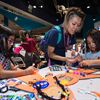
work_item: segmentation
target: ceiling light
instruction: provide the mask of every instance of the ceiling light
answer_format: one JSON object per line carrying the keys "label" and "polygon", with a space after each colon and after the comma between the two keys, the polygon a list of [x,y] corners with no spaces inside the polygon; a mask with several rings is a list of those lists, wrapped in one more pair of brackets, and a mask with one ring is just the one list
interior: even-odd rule
{"label": "ceiling light", "polygon": [[33,7],[34,8],[36,8],[35,4]]}
{"label": "ceiling light", "polygon": [[87,6],[87,9],[89,9],[91,5],[90,2],[89,2]]}
{"label": "ceiling light", "polygon": [[43,5],[41,5],[40,8],[43,8]]}
{"label": "ceiling light", "polygon": [[93,21],[95,21],[96,20],[94,15],[93,17]]}
{"label": "ceiling light", "polygon": [[58,19],[55,20],[58,21]]}
{"label": "ceiling light", "polygon": [[90,5],[88,5],[87,8],[88,10],[90,7]]}
{"label": "ceiling light", "polygon": [[30,1],[27,2],[30,3]]}

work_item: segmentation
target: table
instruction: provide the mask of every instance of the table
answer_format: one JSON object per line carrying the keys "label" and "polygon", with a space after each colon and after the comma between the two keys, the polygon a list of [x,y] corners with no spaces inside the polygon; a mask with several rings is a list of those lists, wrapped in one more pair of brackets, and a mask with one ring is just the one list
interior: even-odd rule
{"label": "table", "polygon": [[[80,80],[76,83],[72,85],[68,86],[73,92],[76,99],[77,100],[100,100],[100,97],[96,96],[98,97],[96,97],[90,94],[87,94],[91,91],[96,91],[100,93],[100,78],[93,78],[95,79],[90,79]],[[48,70],[49,73],[51,71],[49,70],[46,68],[42,69],[38,72],[41,74],[42,73],[43,78]],[[65,73],[66,70],[62,70],[64,71],[52,71],[53,72],[53,76],[54,76],[61,73]],[[95,74],[100,74],[100,70],[99,72],[92,73]],[[71,67],[72,69],[76,69],[77,68]],[[80,89],[81,89],[79,93],[78,90]],[[96,98],[98,99],[95,99]]]}
{"label": "table", "polygon": [[[76,83],[72,85],[68,86],[73,92],[75,97],[74,98],[73,100],[76,100],[74,99],[79,100],[100,100],[100,97],[90,94],[90,91],[94,90],[95,91],[100,93],[100,78],[93,78],[95,79],[90,79],[80,80]],[[66,71],[64,68],[63,71],[50,71],[48,68],[48,67],[44,68],[39,70],[39,73],[42,77],[46,77],[45,76],[47,72],[52,72],[54,77],[56,75],[59,74],[67,72]],[[29,94],[29,92],[26,92],[21,90],[21,91],[16,92],[10,91],[9,91],[5,93],[0,93],[0,95],[8,95],[15,94],[13,95],[18,94]],[[100,71],[96,72],[92,74],[100,74]],[[71,67],[73,70],[77,68]]]}

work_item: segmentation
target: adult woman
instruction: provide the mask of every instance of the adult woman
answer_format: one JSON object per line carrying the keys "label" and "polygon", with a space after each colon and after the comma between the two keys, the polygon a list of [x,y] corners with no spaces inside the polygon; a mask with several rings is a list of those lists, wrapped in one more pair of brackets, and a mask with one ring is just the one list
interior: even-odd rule
{"label": "adult woman", "polygon": [[14,66],[11,61],[11,57],[13,56],[13,50],[12,50],[15,39],[15,32],[11,29],[2,25],[0,25],[0,79],[9,78],[15,77],[28,74],[32,74],[33,73],[35,69],[32,67],[27,68],[29,69],[23,70],[22,70]]}
{"label": "adult woman", "polygon": [[64,61],[71,62],[71,60],[69,60],[73,57],[65,57],[66,47],[68,47],[68,45],[71,45],[76,43],[75,34],[77,32],[82,28],[84,19],[85,19],[85,15],[80,8],[76,7],[71,7],[66,14],[65,17],[63,24],[59,25],[59,26],[61,29],[62,38],[59,44],[57,44],[58,34],[56,33],[58,33],[56,29],[53,28],[50,32],[48,37],[47,44],[47,49],[48,47],[46,54],[47,52],[46,57],[47,59],[47,54],[49,58],[50,58],[52,66],[54,64],[60,64],[60,66],[63,62]]}

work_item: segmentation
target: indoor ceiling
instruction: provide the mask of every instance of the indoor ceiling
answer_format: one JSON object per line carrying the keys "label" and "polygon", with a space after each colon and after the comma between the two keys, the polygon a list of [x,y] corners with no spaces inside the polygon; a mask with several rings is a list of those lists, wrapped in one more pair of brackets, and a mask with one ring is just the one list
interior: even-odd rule
{"label": "indoor ceiling", "polygon": [[[25,1],[25,5],[26,3],[28,7],[29,4],[33,6],[36,5],[36,7],[40,9],[46,13],[50,15],[56,19],[58,19],[58,25],[59,23],[59,22],[63,22],[63,18],[64,16],[63,11],[68,10],[66,9],[73,6],[78,7],[79,7],[87,14],[92,14],[90,15],[99,14],[100,16],[100,0],[23,0],[24,3]],[[43,5],[43,8],[40,8],[41,5]],[[87,6],[89,6],[91,7],[87,9]],[[53,23],[56,24],[57,24],[57,22]],[[33,11],[36,9],[32,8],[34,9]]]}
{"label": "indoor ceiling", "polygon": [[[47,26],[47,27],[36,29],[32,30],[32,34],[33,32],[35,36],[37,34],[42,34],[46,32],[48,30],[54,25],[58,25],[62,23],[64,18],[65,11],[67,11],[67,8],[70,7],[74,6],[79,7],[87,14],[93,15],[97,14],[100,15],[100,0],[15,0],[17,1],[13,0],[0,0],[0,1],[5,3],[9,5],[11,5],[11,7],[9,6],[6,7],[13,12],[30,19],[33,20],[37,21]],[[10,20],[9,19],[8,23],[10,27],[11,28],[15,30],[17,34],[18,34],[19,29],[20,30],[24,28],[19,27],[19,25],[18,25]],[[0,14],[0,23],[3,24],[4,22],[3,15]],[[12,6],[19,9],[20,10],[12,9],[11,9]],[[26,13],[26,15],[24,12],[24,15],[21,11],[27,12]],[[35,19],[34,16],[35,16],[40,19]],[[87,9],[87,5],[88,7],[90,4],[90,8]],[[2,7],[2,9],[4,5],[1,5],[1,2],[0,4]],[[44,7],[42,8],[41,9],[41,4]],[[33,6],[36,6],[36,8],[33,8]],[[31,18],[30,16],[31,14]]]}
{"label": "indoor ceiling", "polygon": [[[100,16],[100,0],[15,0],[17,1],[13,0],[0,0],[1,1],[2,1],[13,6],[23,10],[27,12],[28,12],[28,8],[30,4],[32,6],[32,10],[31,14],[43,19],[44,20],[45,20],[53,24],[61,24],[59,23],[63,22],[63,18],[64,14],[63,15],[63,10],[67,10],[66,8],[74,6],[78,7],[82,7],[81,8],[86,14],[90,14],[94,15],[95,14],[99,14]],[[52,22],[50,19],[52,18],[53,21],[55,18],[55,21]],[[87,6],[89,6],[90,4],[90,8],[88,9],[87,10]],[[41,9],[41,4],[44,7],[42,8]],[[36,6],[36,8],[33,8],[33,6]],[[58,20],[57,22],[56,20],[57,18]],[[41,12],[38,12],[39,11]],[[47,18],[48,17],[50,18]]]}

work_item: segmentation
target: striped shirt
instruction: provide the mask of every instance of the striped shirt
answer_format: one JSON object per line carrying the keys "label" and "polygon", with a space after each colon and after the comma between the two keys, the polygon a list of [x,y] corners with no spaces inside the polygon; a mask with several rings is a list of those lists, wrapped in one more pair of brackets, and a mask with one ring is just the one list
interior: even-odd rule
{"label": "striped shirt", "polygon": [[4,70],[11,70],[10,65],[10,60],[5,58],[5,57],[1,52],[0,54],[0,62],[2,65]]}

